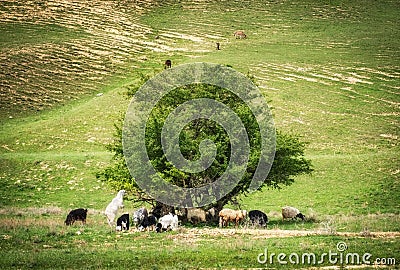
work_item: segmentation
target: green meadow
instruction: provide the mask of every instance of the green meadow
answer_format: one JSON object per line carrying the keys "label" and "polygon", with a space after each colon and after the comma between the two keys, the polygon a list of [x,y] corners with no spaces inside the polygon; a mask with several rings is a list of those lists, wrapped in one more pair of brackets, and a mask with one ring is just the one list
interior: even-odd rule
{"label": "green meadow", "polygon": [[[400,117],[400,3],[396,1],[283,1],[196,1],[192,0],[170,1],[141,0],[137,1],[17,1],[5,0],[0,2],[0,184],[0,263],[4,269],[48,268],[52,269],[103,268],[156,269],[307,268],[325,266],[344,267],[357,264],[361,268],[369,268],[378,259],[390,268],[396,268],[400,262],[400,160],[399,156]],[[178,231],[161,234],[134,231],[119,233],[111,231],[102,212],[117,192],[95,175],[112,162],[112,154],[104,148],[113,140],[114,125],[126,111],[130,101],[126,96],[127,90],[137,86],[142,75],[152,76],[163,71],[165,59],[172,59],[172,66],[194,62],[208,62],[228,65],[240,72],[254,76],[255,80],[271,109],[277,129],[298,136],[307,143],[306,158],[312,160],[314,173],[297,177],[293,184],[277,190],[267,188],[240,198],[241,207],[247,210],[258,209],[266,212],[271,222],[266,229],[249,228],[245,223],[239,228],[218,229],[211,226],[182,226]],[[297,254],[338,252],[338,242],[347,243],[346,253],[371,254],[370,263],[332,263],[327,259],[319,263],[280,264],[275,257],[272,264],[258,262],[257,257],[267,249],[271,253]],[[87,225],[64,226],[65,217],[72,208],[89,208]],[[285,205],[296,206],[306,215],[307,221],[282,221],[280,210]],[[140,206],[129,193],[123,211],[131,212]],[[244,30],[247,39],[234,39],[234,30]],[[216,42],[220,42],[220,50],[216,50]]]}

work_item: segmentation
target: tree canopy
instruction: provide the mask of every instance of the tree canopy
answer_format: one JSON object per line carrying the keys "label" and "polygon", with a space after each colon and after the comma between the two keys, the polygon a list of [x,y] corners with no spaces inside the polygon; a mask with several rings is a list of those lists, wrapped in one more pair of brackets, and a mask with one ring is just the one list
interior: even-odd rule
{"label": "tree canopy", "polygon": [[[247,105],[239,97],[227,90],[214,85],[202,84],[190,84],[173,90],[163,97],[153,109],[146,124],[145,143],[148,156],[152,165],[164,181],[180,187],[187,188],[199,187],[217,180],[226,170],[231,156],[232,144],[229,135],[223,126],[213,120],[201,118],[188,122],[179,134],[179,149],[183,157],[188,160],[194,161],[207,154],[201,152],[201,144],[205,141],[211,141],[215,146],[214,152],[215,158],[205,171],[188,173],[176,168],[167,158],[161,142],[161,133],[166,120],[177,106],[191,100],[202,98],[208,98],[222,103],[230,108],[240,119],[246,130],[251,151],[247,157],[245,172],[242,178],[232,190],[209,207],[214,206],[220,209],[227,203],[236,200],[237,196],[249,192],[250,183],[255,173],[259,160],[265,157],[261,156],[261,138],[257,120]],[[292,184],[296,176],[303,174],[308,174],[312,172],[311,161],[305,158],[304,153],[306,143],[301,141],[298,136],[276,131],[276,143],[275,154],[270,172],[265,180],[259,188],[267,187],[276,188]],[[123,151],[122,132],[123,118],[115,124],[116,130],[113,142],[107,146],[108,150],[114,153],[113,163],[96,175],[107,181],[117,189],[124,188],[134,193],[138,200],[151,201],[155,200],[139,187],[136,180],[131,175],[127,167]],[[130,97],[139,87],[130,87]]]}

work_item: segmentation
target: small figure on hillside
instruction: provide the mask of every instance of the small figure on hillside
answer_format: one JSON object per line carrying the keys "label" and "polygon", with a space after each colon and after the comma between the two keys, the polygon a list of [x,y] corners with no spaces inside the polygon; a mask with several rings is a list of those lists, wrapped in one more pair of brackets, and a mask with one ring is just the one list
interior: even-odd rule
{"label": "small figure on hillside", "polygon": [[220,43],[218,42],[216,42],[216,50],[220,50]]}
{"label": "small figure on hillside", "polygon": [[164,69],[171,68],[172,66],[172,61],[168,59],[169,60],[166,60],[164,65]]}
{"label": "small figure on hillside", "polygon": [[243,32],[245,31],[239,30],[238,30],[234,32],[234,37],[237,39],[243,39],[247,37],[245,33]]}

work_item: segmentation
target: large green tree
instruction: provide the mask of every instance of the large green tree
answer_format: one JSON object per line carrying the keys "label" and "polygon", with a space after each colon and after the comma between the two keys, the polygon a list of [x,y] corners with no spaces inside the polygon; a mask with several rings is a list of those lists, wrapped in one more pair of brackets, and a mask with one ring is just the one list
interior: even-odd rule
{"label": "large green tree", "polygon": [[[231,154],[231,144],[229,136],[224,128],[214,121],[200,118],[190,122],[179,132],[179,146],[181,154],[188,160],[198,160],[203,153],[199,151],[201,142],[206,139],[212,141],[216,147],[215,159],[206,170],[194,173],[186,173],[175,167],[167,158],[161,143],[161,131],[168,116],[179,105],[191,100],[201,98],[209,98],[225,104],[240,118],[246,130],[248,137],[250,148],[245,174],[235,187],[227,194],[211,205],[219,209],[229,202],[235,201],[239,195],[247,193],[261,156],[261,137],[257,120],[245,102],[229,91],[213,85],[203,84],[192,84],[175,89],[162,98],[153,109],[147,122],[145,136],[147,153],[152,165],[160,176],[166,181],[177,186],[186,188],[197,187],[216,181],[225,171],[228,165]],[[280,188],[284,185],[289,185],[294,182],[294,177],[303,174],[308,174],[312,172],[311,161],[304,157],[305,144],[296,136],[276,131],[276,148],[272,166],[268,176],[259,188],[260,189],[266,186],[274,188]],[[129,190],[134,193],[137,200],[147,201],[155,203],[154,199],[141,189],[127,168],[123,151],[122,131],[123,119],[115,125],[116,131],[113,142],[106,147],[115,154],[112,164],[99,173],[98,177],[102,178],[118,189],[123,188]],[[140,85],[129,87],[128,96],[132,96]]]}

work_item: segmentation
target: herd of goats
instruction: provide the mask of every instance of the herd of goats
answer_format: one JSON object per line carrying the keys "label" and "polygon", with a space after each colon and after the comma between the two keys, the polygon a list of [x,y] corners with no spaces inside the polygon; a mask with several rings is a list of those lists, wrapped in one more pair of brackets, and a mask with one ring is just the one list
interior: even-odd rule
{"label": "herd of goats", "polygon": [[[182,218],[185,217],[185,220],[195,224],[212,220],[219,220],[219,227],[224,227],[228,226],[230,222],[235,223],[236,228],[240,222],[248,219],[251,225],[256,226],[265,227],[268,222],[268,218],[266,214],[259,210],[252,210],[248,212],[245,210],[236,210],[225,208],[217,213],[214,207],[206,211],[199,208],[183,208],[184,213],[170,213],[162,215],[162,211],[158,211],[154,209],[149,213],[146,208],[142,207],[133,213],[132,221],[139,231],[149,230],[160,232],[177,229]],[[111,228],[117,231],[128,230],[131,222],[129,215],[126,213],[117,218],[116,225],[115,220],[119,209],[124,207],[123,202],[123,198],[126,192],[125,190],[120,190],[116,196],[107,206],[104,213]],[[87,209],[80,208],[70,211],[65,221],[65,225],[71,225],[76,221],[80,221],[84,224],[86,223]],[[295,219],[299,218],[304,221],[305,217],[298,209],[290,206],[286,206],[282,208],[282,219]]]}
{"label": "herd of goats", "polygon": [[[248,212],[245,210],[234,210],[225,208],[218,212],[214,207],[206,211],[199,208],[184,208],[178,214],[176,210],[163,215],[162,211],[157,211],[154,208],[150,213],[144,207],[134,211],[132,221],[139,231],[148,230],[153,230],[160,232],[177,229],[180,221],[187,221],[196,224],[200,222],[219,221],[219,227],[226,227],[231,222],[235,223],[236,228],[240,222],[248,219],[251,225],[256,226],[265,227],[268,222],[268,218],[266,214],[259,210],[252,210]],[[107,218],[108,223],[112,229],[119,231],[124,230],[129,230],[130,221],[129,214],[126,213],[117,218],[116,224],[114,223],[119,209],[124,207],[123,202],[123,197],[125,194],[125,190],[120,190],[115,198],[109,203],[104,212]],[[71,225],[76,221],[80,221],[84,224],[86,223],[87,209],[80,208],[70,211],[65,222],[66,225]],[[297,208],[289,206],[282,207],[282,219],[295,219],[299,218],[304,221],[305,217]],[[241,30],[236,30],[233,34],[236,39],[244,39],[248,36]],[[164,69],[172,68],[172,61],[168,59],[164,64]],[[220,50],[220,43],[216,42],[217,50]]]}
{"label": "herd of goats", "polygon": [[[247,36],[243,30],[236,30],[233,34],[233,36],[237,39],[243,39],[247,38]],[[169,59],[165,61],[164,65],[164,69],[172,68],[172,61]],[[220,44],[221,46],[220,42],[216,42],[216,50],[220,50],[221,49]],[[157,40],[159,37],[160,36],[156,36]]]}

